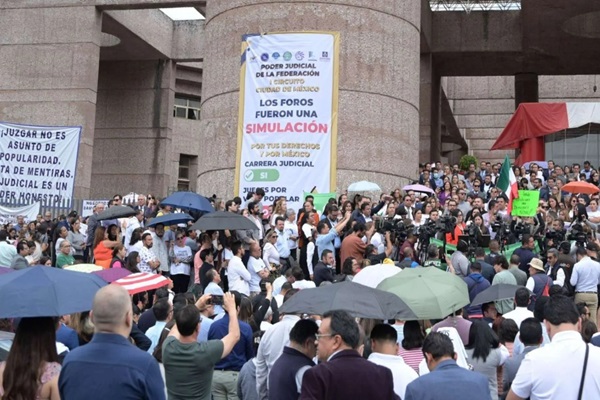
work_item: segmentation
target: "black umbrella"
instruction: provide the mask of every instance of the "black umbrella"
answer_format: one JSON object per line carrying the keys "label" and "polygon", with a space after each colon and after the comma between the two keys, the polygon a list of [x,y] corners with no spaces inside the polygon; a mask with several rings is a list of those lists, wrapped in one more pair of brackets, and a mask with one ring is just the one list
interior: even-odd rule
{"label": "black umbrella", "polygon": [[417,319],[415,313],[408,307],[406,303],[397,296],[393,294],[352,282],[343,282],[321,287],[301,290],[282,305],[278,311],[285,313],[321,315],[330,310],[345,310],[355,317],[379,319],[400,319],[413,320]]}
{"label": "black umbrella", "polygon": [[218,211],[204,215],[195,223],[190,228],[190,230],[199,230],[203,231],[212,230],[254,230],[258,229],[256,225],[247,218],[235,213],[222,211]]}
{"label": "black umbrella", "polygon": [[478,294],[476,296],[472,301],[471,305],[478,305],[501,300],[510,299],[514,298],[517,289],[523,286],[508,284],[497,284],[489,287]]}
{"label": "black umbrella", "polygon": [[131,207],[127,206],[120,205],[118,206],[112,206],[104,211],[96,215],[95,219],[99,221],[103,220],[107,220],[121,218],[132,217],[138,212]]}

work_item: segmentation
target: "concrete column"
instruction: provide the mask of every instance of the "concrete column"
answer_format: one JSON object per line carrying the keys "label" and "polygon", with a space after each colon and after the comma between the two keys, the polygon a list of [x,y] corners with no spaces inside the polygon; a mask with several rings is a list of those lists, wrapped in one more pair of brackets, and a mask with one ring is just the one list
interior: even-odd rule
{"label": "concrete column", "polygon": [[420,61],[420,107],[419,111],[420,117],[419,137],[420,141],[419,150],[419,162],[423,163],[440,160],[441,153],[441,79],[435,72],[433,66],[433,62],[431,53],[421,54]]}
{"label": "concrete column", "polygon": [[261,0],[209,0],[207,7],[207,18],[205,23],[206,49],[203,74],[202,119],[201,139],[205,144],[200,151],[199,162],[198,191],[202,194],[217,191],[228,196],[232,195],[236,152],[241,36],[250,33],[286,31],[325,30],[341,32],[339,103],[338,165],[337,180],[339,190],[346,188],[351,182],[364,179],[375,181],[386,191],[405,183],[409,177],[414,177],[418,161],[419,139],[419,88],[420,20],[421,2],[417,0],[366,2],[359,0],[334,0],[326,2]]}
{"label": "concrete column", "polygon": [[[539,102],[539,96],[538,75],[531,73],[524,73],[515,75],[515,110],[522,102]],[[519,160],[522,163],[529,161],[545,160],[545,143],[543,137],[524,140],[525,141],[521,142]]]}
{"label": "concrete column", "polygon": [[59,126],[82,126],[74,193],[77,198],[88,197],[90,192],[92,168],[91,163],[94,139],[101,27],[101,14],[94,6],[77,6],[37,8],[4,8],[0,1],[0,83],[0,120],[18,123]]}
{"label": "concrete column", "polygon": [[175,67],[173,62],[164,60],[152,60],[148,61],[103,61],[100,66],[96,128],[96,142],[94,147],[92,196],[111,196],[115,193],[125,193],[132,191],[139,193],[151,193],[157,196],[166,196],[169,188],[177,187],[177,169],[173,162],[172,142],[173,136],[173,114],[175,83]]}

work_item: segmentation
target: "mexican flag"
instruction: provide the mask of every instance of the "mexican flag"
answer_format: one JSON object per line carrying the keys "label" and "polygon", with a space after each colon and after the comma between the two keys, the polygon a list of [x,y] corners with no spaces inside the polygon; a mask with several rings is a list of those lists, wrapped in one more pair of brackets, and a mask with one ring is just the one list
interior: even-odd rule
{"label": "mexican flag", "polygon": [[512,204],[514,199],[518,197],[518,186],[516,178],[512,169],[510,161],[508,156],[506,156],[501,169],[496,185],[500,189],[501,189],[508,199],[508,206],[507,211],[510,213],[512,210]]}

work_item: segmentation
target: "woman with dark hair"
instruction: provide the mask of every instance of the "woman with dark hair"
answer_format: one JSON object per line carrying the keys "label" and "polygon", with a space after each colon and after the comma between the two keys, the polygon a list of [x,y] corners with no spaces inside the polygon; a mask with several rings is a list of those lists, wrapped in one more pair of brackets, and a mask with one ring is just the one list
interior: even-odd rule
{"label": "woman with dark hair", "polygon": [[347,200],[342,205],[340,211],[340,215],[345,215],[347,211],[351,212],[354,210],[354,206],[353,206],[352,202]]}
{"label": "woman with dark hair", "polygon": [[512,358],[515,338],[519,331],[519,328],[517,324],[514,320],[502,318],[499,328],[498,332],[499,340],[507,349]]}
{"label": "woman with dark hair", "polygon": [[342,193],[339,197],[338,200],[338,207],[340,207],[340,209],[343,205],[348,199],[348,197],[346,193]]}
{"label": "woman with dark hair", "polygon": [[119,241],[120,231],[119,227],[115,224],[110,224],[107,229],[108,235],[108,239],[112,241]]}
{"label": "woman with dark hair", "polygon": [[404,337],[399,348],[398,354],[404,359],[405,363],[419,373],[419,365],[423,358],[422,347],[425,337],[422,327],[418,321],[406,321],[404,325]]}
{"label": "woman with dark hair", "polygon": [[108,269],[112,260],[112,250],[115,246],[119,244],[120,242],[116,240],[110,240],[107,231],[104,227],[98,226],[95,231],[93,246],[94,256],[94,260],[95,264],[101,266],[105,269]]}
{"label": "woman with dark hair", "polygon": [[68,234],[67,239],[71,245],[74,252],[73,256],[78,262],[83,262],[84,258],[84,253],[86,245],[85,238],[83,234],[80,231],[81,224],[79,220],[75,220],[71,225],[71,229]]}
{"label": "woman with dark hair", "polygon": [[548,200],[548,211],[552,211],[558,214],[560,210],[559,202],[557,198],[553,196],[550,196]]}
{"label": "woman with dark hair", "polygon": [[504,364],[509,356],[508,351],[501,345],[498,337],[495,332],[491,329],[487,323],[481,320],[474,320],[471,326],[469,334],[469,343],[465,347],[469,361],[472,366],[474,371],[482,374],[487,377],[492,400],[498,400],[498,389],[497,368]]}
{"label": "woman with dark hair", "polygon": [[127,256],[125,260],[125,264],[124,268],[128,270],[133,273],[138,273],[141,271],[137,268],[141,260],[140,259],[139,253],[135,251],[134,251],[127,255]]}
{"label": "woman with dark hair", "polygon": [[113,258],[110,265],[110,268],[124,268],[125,264],[124,260],[126,255],[126,251],[123,245],[119,244],[114,247],[112,252]]}
{"label": "woman with dark hair", "polygon": [[347,257],[342,266],[341,273],[345,275],[345,280],[348,281],[352,281],[355,274],[356,275],[360,270],[360,265],[356,258],[352,257]]}
{"label": "woman with dark hair", "polygon": [[58,356],[56,348],[56,335],[57,321],[50,317],[39,317],[37,318],[22,318],[17,328],[13,343],[6,362],[0,363],[0,397],[4,400],[22,400],[44,399],[59,400],[58,380],[61,367],[58,361]]}
{"label": "woman with dark hair", "polygon": [[450,182],[446,180],[443,185],[443,191],[440,192],[438,196],[439,200],[443,203],[447,198],[451,198],[452,194],[452,186]]}
{"label": "woman with dark hair", "polygon": [[140,253],[143,246],[143,243],[141,239],[144,231],[142,227],[134,229],[131,235],[129,243],[124,244],[126,245],[127,254],[128,254],[135,251],[136,252]]}

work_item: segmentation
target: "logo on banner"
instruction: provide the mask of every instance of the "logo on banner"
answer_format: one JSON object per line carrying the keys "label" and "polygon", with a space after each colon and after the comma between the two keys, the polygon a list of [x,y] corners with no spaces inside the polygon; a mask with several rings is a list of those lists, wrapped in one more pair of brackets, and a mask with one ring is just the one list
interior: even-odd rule
{"label": "logo on banner", "polygon": [[304,53],[300,51],[299,51],[295,53],[295,56],[296,60],[301,61],[304,59]]}
{"label": "logo on banner", "polygon": [[261,53],[261,59],[264,63],[265,62],[269,60],[269,55],[267,53],[263,53],[262,55]]}
{"label": "logo on banner", "polygon": [[280,54],[278,52],[274,52],[272,55],[272,57],[274,60],[278,60],[280,58]]}
{"label": "logo on banner", "polygon": [[315,53],[313,51],[309,51],[308,54],[308,60],[311,61],[317,61],[317,59]]}
{"label": "logo on banner", "polygon": [[330,61],[329,52],[327,51],[323,51],[321,55],[321,56],[320,60],[323,61]]}
{"label": "logo on banner", "polygon": [[290,61],[292,57],[292,53],[288,51],[286,51],[283,56],[284,60],[286,61]]}

